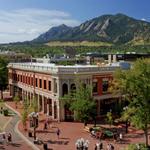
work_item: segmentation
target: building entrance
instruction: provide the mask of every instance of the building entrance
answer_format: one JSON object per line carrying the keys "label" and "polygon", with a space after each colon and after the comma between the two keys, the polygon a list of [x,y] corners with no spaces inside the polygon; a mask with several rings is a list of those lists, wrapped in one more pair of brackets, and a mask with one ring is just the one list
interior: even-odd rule
{"label": "building entrance", "polygon": [[65,108],[65,121],[73,121],[74,119],[74,113],[71,111],[70,111],[68,106],[66,104],[64,108]]}

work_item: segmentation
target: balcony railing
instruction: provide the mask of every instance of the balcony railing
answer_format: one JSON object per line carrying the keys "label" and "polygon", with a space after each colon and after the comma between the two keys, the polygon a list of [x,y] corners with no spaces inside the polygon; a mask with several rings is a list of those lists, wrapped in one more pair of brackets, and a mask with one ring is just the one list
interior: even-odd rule
{"label": "balcony railing", "polygon": [[93,65],[83,65],[67,66],[59,66],[52,64],[44,64],[40,63],[42,64],[36,63],[10,63],[8,66],[8,68],[12,68],[26,70],[32,71],[43,72],[58,74],[71,74],[86,73],[90,72],[90,73],[94,72],[92,73],[99,72],[108,72],[112,71],[111,72],[120,67],[116,66],[102,66],[104,67]]}

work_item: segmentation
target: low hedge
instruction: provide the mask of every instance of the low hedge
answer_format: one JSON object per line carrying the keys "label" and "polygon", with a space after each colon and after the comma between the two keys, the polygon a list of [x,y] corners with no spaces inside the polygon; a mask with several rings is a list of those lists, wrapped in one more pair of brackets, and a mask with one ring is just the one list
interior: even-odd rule
{"label": "low hedge", "polygon": [[8,109],[4,109],[3,112],[4,116],[8,116],[8,112],[9,114]]}
{"label": "low hedge", "polygon": [[142,143],[143,144],[129,144],[126,150],[150,150],[150,147],[146,147],[146,145]]}

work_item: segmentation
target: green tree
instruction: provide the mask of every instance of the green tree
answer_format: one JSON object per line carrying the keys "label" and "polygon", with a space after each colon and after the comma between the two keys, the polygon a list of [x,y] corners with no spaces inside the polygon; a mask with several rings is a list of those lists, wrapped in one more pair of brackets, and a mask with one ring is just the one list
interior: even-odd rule
{"label": "green tree", "polygon": [[107,112],[106,117],[107,115],[107,122],[108,122],[110,126],[110,128],[113,123],[113,119],[112,112]]}
{"label": "green tree", "polygon": [[38,103],[36,99],[34,97],[31,101],[31,105],[29,107],[29,112],[38,112]]}
{"label": "green tree", "polygon": [[0,99],[0,109],[2,107],[3,108],[5,106],[4,101],[5,100]]}
{"label": "green tree", "polygon": [[0,57],[0,87],[1,95],[1,99],[3,99],[3,91],[7,88],[8,80],[7,74],[8,74],[7,64],[7,60],[4,58]]}
{"label": "green tree", "polygon": [[23,103],[23,110],[21,119],[23,124],[24,129],[26,130],[27,125],[26,121],[27,122],[29,111],[28,112],[29,106],[27,100],[25,99]]}
{"label": "green tree", "polygon": [[28,114],[27,110],[23,109],[22,116],[22,121],[24,129],[26,130],[27,125],[26,121],[27,123]]}
{"label": "green tree", "polygon": [[14,100],[16,109],[18,108],[18,104],[20,100],[18,95],[14,95],[16,96],[12,99]]}
{"label": "green tree", "polygon": [[[132,115],[130,115],[130,122],[138,128],[143,130],[145,135],[145,142],[148,147],[148,125],[150,122],[150,78],[150,59],[139,59],[139,60],[135,62],[130,70],[126,71],[119,71],[117,72],[114,80],[115,80],[116,84],[116,91],[121,93],[125,99],[127,99],[129,102],[128,108],[132,110],[134,110]],[[127,118],[129,115],[128,113]]]}
{"label": "green tree", "polygon": [[92,112],[95,112],[96,108],[96,104],[93,98],[92,97],[92,89],[89,85],[85,86],[87,87],[83,86],[84,85],[80,83],[75,85],[77,85],[77,86],[76,90],[72,91],[68,94],[66,95],[62,98],[65,105],[68,105],[70,110],[74,112],[74,116],[76,120],[80,120],[80,121],[84,122],[85,126],[86,125],[89,119],[93,119],[94,120],[96,119],[94,115],[96,114]]}

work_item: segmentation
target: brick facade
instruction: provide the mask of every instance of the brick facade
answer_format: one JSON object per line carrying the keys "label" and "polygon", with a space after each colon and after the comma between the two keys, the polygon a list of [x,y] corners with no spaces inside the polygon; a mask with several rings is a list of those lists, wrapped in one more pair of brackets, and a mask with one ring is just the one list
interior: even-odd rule
{"label": "brick facade", "polygon": [[100,68],[99,66],[58,66],[47,64],[49,65],[43,64],[29,64],[30,63],[22,64],[17,64],[13,63],[8,65],[9,73],[9,80],[10,92],[13,97],[19,92],[20,99],[24,100],[26,98],[30,103],[34,97],[37,101],[38,105],[38,110],[50,116],[54,119],[60,120],[65,120],[67,116],[71,115],[70,111],[65,109],[65,108],[61,102],[60,99],[64,94],[68,93],[71,89],[76,87],[75,82],[76,78],[80,79],[84,84],[88,84],[94,86],[93,91],[93,95],[97,103],[97,116],[101,115],[101,102],[112,99],[112,95],[108,91],[109,82],[113,79],[113,72],[118,67],[104,67]]}

